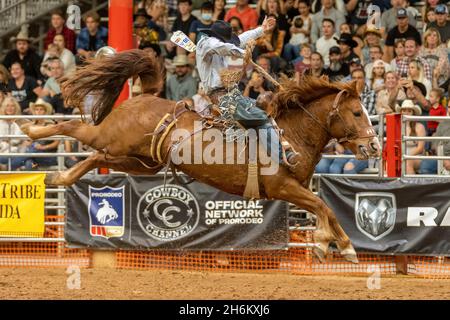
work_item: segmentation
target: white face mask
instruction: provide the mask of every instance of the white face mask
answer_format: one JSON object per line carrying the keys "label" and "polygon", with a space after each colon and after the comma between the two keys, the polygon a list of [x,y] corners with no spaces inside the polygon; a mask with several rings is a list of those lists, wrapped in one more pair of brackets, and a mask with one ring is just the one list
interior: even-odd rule
{"label": "white face mask", "polygon": [[210,13],[202,13],[201,16],[204,21],[211,21],[212,17],[212,14]]}

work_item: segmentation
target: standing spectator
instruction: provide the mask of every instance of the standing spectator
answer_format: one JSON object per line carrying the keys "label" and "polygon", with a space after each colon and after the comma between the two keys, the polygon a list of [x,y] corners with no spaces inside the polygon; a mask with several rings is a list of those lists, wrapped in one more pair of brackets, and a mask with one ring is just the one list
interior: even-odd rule
{"label": "standing spectator", "polygon": [[214,0],[212,1],[214,10],[213,11],[213,15],[212,19],[214,23],[216,21],[219,20],[224,20],[226,12],[225,5],[226,7],[226,1],[224,0]]}
{"label": "standing spectator", "polygon": [[397,73],[402,77],[406,77],[408,72],[410,62],[414,60],[419,61],[422,65],[425,77],[430,81],[432,80],[432,74],[430,66],[426,60],[422,57],[418,55],[419,49],[417,42],[412,38],[410,38],[405,41],[405,58],[397,63]]}
{"label": "standing spectator", "polygon": [[348,63],[355,58],[359,58],[358,57],[353,51],[358,45],[356,41],[352,39],[352,38],[351,34],[347,33],[342,33],[344,34],[341,34],[339,39],[336,39],[339,45],[341,53],[341,59],[344,63]]}
{"label": "standing spectator", "polygon": [[396,27],[398,23],[398,10],[403,9],[404,11],[404,17],[408,19],[406,19],[407,23],[414,27],[416,26],[416,20],[414,16],[410,11],[406,10],[406,0],[391,0],[392,8],[383,12],[381,16],[381,28],[382,34],[386,35],[388,32]]}
{"label": "standing spectator", "polygon": [[447,42],[450,38],[450,23],[448,20],[448,8],[446,4],[439,4],[435,9],[435,15],[436,19],[434,22],[430,22],[427,26],[427,30],[429,28],[433,28],[437,29],[440,35],[441,41],[446,44]]}
{"label": "standing spectator", "polygon": [[95,12],[90,12],[85,15],[84,20],[86,27],[82,29],[77,37],[76,41],[76,45],[77,55],[81,61],[86,59],[90,57],[94,57],[95,53],[102,47],[107,46],[108,40],[108,29],[100,25],[100,16]]}
{"label": "standing spectator", "polygon": [[360,92],[360,96],[362,104],[364,105],[370,115],[375,115],[376,113],[375,104],[376,106],[376,95],[375,91],[369,88],[366,83],[365,78],[364,70],[360,69],[355,69],[351,74],[353,80],[356,80],[357,84],[358,92]]}
{"label": "standing spectator", "polygon": [[294,17],[289,31],[291,35],[289,42],[285,45],[284,49],[283,58],[289,62],[296,59],[300,56],[300,47],[302,44],[309,43],[310,37],[309,39],[312,23],[312,16],[309,11],[309,2],[306,0],[300,0],[298,3],[298,10],[300,14]]}
{"label": "standing spectator", "polygon": [[430,66],[433,76],[433,87],[437,87],[441,85],[448,79],[449,75],[449,70],[450,66],[446,46],[441,44],[440,35],[438,31],[433,28],[429,28],[424,35],[424,44],[421,48],[418,55],[422,57],[427,61]]}
{"label": "standing spectator", "polygon": [[287,20],[285,14],[283,14],[281,6],[281,0],[264,0],[258,2],[257,11],[259,16],[258,23],[260,26],[266,17],[267,16],[272,16],[276,19],[279,30],[285,31],[285,38],[284,43],[287,43],[289,41],[290,37],[289,31],[290,25]]}
{"label": "standing spectator", "polygon": [[20,62],[13,62],[11,69],[11,78],[8,84],[8,88],[11,92],[12,96],[20,103],[22,113],[29,114],[29,104],[37,98],[37,96],[42,96],[42,89],[34,78],[25,75],[24,68]]}
{"label": "standing spectator", "polygon": [[[430,108],[429,111],[429,116],[446,116],[447,112],[446,108],[442,106],[440,102],[443,95],[443,93],[442,89],[432,89],[429,95]],[[439,124],[439,122],[435,121],[428,121],[427,124],[428,135],[431,136],[435,133],[437,128]]]}
{"label": "standing spectator", "polygon": [[197,36],[199,32],[200,29],[206,29],[210,28],[213,23],[212,18],[213,10],[213,6],[211,2],[207,1],[206,1],[202,4],[201,11],[201,15],[199,19],[192,22],[189,32],[189,38],[195,43],[198,41]]}
{"label": "standing spectator", "polygon": [[[275,23],[275,27],[256,40],[256,45],[254,49],[253,54],[254,59],[259,56],[263,56],[269,58],[271,62],[273,72],[277,73],[280,71],[282,62],[280,57],[282,53],[285,34],[284,30],[280,30],[277,23]],[[273,15],[269,15],[266,17],[276,17]]]}
{"label": "standing spectator", "polygon": [[51,15],[51,27],[47,33],[44,43],[44,50],[47,50],[49,44],[53,42],[54,37],[58,34],[62,34],[65,40],[66,48],[75,54],[75,49],[76,35],[74,31],[66,27],[64,14],[59,10],[54,10]]}
{"label": "standing spectator", "polygon": [[75,71],[76,66],[74,54],[69,50],[65,48],[64,37],[61,35],[57,35],[54,37],[53,44],[54,46],[49,45],[48,49],[44,57],[43,61],[46,62],[50,55],[53,57],[55,53],[49,53],[50,50],[56,50],[56,57],[62,61],[64,65],[64,74],[66,75],[70,74]]}
{"label": "standing spectator", "polygon": [[249,0],[236,0],[236,6],[228,10],[225,16],[225,21],[229,21],[232,17],[236,16],[240,19],[242,23],[244,28],[244,32],[253,29],[257,27],[258,21],[258,14],[255,9],[251,8],[248,4]]}
{"label": "standing spectator", "polygon": [[330,48],[329,53],[330,65],[324,70],[324,74],[328,75],[330,81],[336,82],[340,81],[349,74],[349,69],[347,64],[342,61],[342,55],[339,46],[334,46]]}
{"label": "standing spectator", "polygon": [[188,59],[186,55],[179,55],[174,58],[173,64],[176,68],[175,70],[175,74],[167,79],[166,88],[166,98],[170,100],[178,101],[186,98],[190,98],[197,93],[197,81],[190,74],[190,68]]}
{"label": "standing spectator", "polygon": [[393,47],[395,43],[396,39],[406,39],[410,38],[415,39],[417,44],[420,46],[422,43],[420,34],[417,29],[408,23],[408,18],[406,9],[402,8],[397,10],[397,25],[389,31],[386,38],[385,47],[385,56],[384,61],[391,61],[394,56],[393,53]]}
{"label": "standing spectator", "polygon": [[41,58],[30,46],[30,39],[27,32],[21,31],[17,36],[12,38],[11,41],[15,42],[15,48],[7,53],[3,62],[3,64],[7,69],[11,69],[12,64],[15,62],[19,62],[23,65],[25,72],[25,76],[32,77],[37,80],[41,80],[42,76],[40,72]]}
{"label": "standing spectator", "polygon": [[61,114],[72,114],[73,109],[65,106],[60,87],[58,80],[64,75],[64,66],[63,62],[59,59],[54,59],[49,62],[50,72],[50,77],[46,82],[42,91],[42,96],[43,94],[45,100],[51,104],[56,113]]}
{"label": "standing spectator", "polygon": [[[0,115],[21,115],[21,108],[17,101],[12,97],[6,97],[3,101],[0,106]],[[14,119],[6,119],[4,120],[0,120],[0,137],[7,135],[21,135],[23,134],[19,127],[15,122]],[[16,139],[2,138],[0,141],[0,153],[12,153],[19,152],[19,148],[22,143],[21,139]],[[0,157],[0,170],[4,170],[7,169],[8,161],[13,158],[6,157]]]}
{"label": "standing spectator", "polygon": [[381,90],[384,89],[384,78],[386,71],[384,63],[382,60],[378,60],[374,62],[371,75],[370,76],[370,80],[369,87],[377,93]]}
{"label": "standing spectator", "polygon": [[338,44],[334,37],[335,33],[335,22],[325,17],[322,22],[322,30],[323,36],[318,39],[316,43],[316,49],[322,56],[324,60],[325,65],[329,65],[329,51],[331,47],[339,45]]}
{"label": "standing spectator", "polygon": [[[324,35],[323,31],[324,31],[322,22],[326,19],[333,22],[333,27],[337,26],[338,27],[345,22],[345,17],[343,12],[338,10],[333,7],[333,0],[321,0],[322,5],[322,9],[314,15],[312,21],[311,40],[314,44],[320,37]],[[328,47],[326,51],[330,50]],[[322,25],[322,29],[320,28]]]}
{"label": "standing spectator", "polygon": [[[20,167],[24,166],[26,171],[37,170],[41,166],[51,166],[57,164],[57,157],[42,157],[26,156],[24,157],[18,157],[13,159],[12,164],[12,169],[14,170]],[[35,141],[26,149],[26,153],[55,153],[59,144],[59,140],[38,140],[40,141]],[[50,104],[39,98],[36,102],[29,105],[33,115],[50,115],[54,112]],[[55,123],[51,120],[47,119],[36,119],[33,124],[45,126]]]}
{"label": "standing spectator", "polygon": [[[397,105],[396,110],[397,113],[401,113],[403,115],[414,115],[418,116],[422,114],[421,108],[412,101],[407,99],[403,101],[401,107]],[[417,121],[407,121],[406,126],[406,135],[409,136],[426,137],[426,132],[425,128],[423,124]],[[406,146],[407,147],[406,154],[413,156],[420,155],[424,155],[425,149],[425,141],[407,141]],[[406,160],[406,174],[415,174],[420,166],[421,160]]]}
{"label": "standing spectator", "polygon": [[397,72],[399,63],[406,57],[405,52],[405,41],[402,39],[397,39],[395,42],[394,46],[394,50],[395,56],[391,61],[390,63],[391,67],[392,70]]}
{"label": "standing spectator", "polygon": [[400,101],[407,99],[405,93],[402,87],[399,82],[399,78],[397,74],[393,71],[389,71],[385,73],[384,89],[380,90],[377,94],[376,101],[376,112],[378,115],[385,114],[394,113],[396,104]]}

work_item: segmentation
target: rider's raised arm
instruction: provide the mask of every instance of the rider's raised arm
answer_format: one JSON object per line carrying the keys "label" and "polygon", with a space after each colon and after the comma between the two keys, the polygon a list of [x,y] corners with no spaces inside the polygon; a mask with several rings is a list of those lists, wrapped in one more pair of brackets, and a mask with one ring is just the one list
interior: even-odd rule
{"label": "rider's raised arm", "polygon": [[199,42],[197,46],[197,52],[202,52],[204,57],[211,55],[216,54],[220,56],[231,56],[241,58],[245,55],[245,50],[238,47],[233,44],[223,42],[215,38],[209,38],[203,42]]}

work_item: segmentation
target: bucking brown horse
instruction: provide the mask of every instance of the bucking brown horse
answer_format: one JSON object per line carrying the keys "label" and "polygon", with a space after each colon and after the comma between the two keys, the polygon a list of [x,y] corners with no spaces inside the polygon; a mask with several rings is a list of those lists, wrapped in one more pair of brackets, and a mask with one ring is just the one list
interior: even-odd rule
{"label": "bucking brown horse", "polygon": [[[171,130],[183,128],[192,134],[183,142],[194,145],[201,135],[194,131],[194,121],[202,119],[199,115],[190,111],[182,113],[177,103],[156,97],[154,93],[162,82],[157,62],[142,50],[129,50],[91,63],[77,70],[76,74],[62,81],[62,89],[67,104],[82,108],[86,95],[94,93],[97,99],[92,112],[94,124],[73,120],[48,126],[38,126],[22,120],[21,128],[32,139],[44,138],[54,135],[64,135],[72,137],[97,150],[91,156],[65,171],[48,174],[46,180],[47,185],[71,185],[91,169],[106,168],[138,175],[154,175],[166,165],[151,156],[150,150],[155,131],[162,118],[168,114],[178,114],[176,124]],[[352,151],[359,160],[380,156],[380,147],[371,125],[367,112],[360,101],[356,83],[331,83],[325,78],[308,78],[299,85],[287,80],[280,91],[273,98],[269,107],[278,124],[284,131],[285,137],[300,155],[300,162],[293,173],[284,166],[280,166],[277,172],[271,175],[260,175],[258,180],[262,198],[284,200],[315,214],[317,218],[317,229],[314,233],[314,242],[320,244],[314,251],[321,260],[326,256],[330,242],[335,242],[342,255],[349,261],[357,262],[356,253],[349,239],[331,211],[322,200],[309,190],[309,184],[324,147],[334,137]],[[193,162],[176,164],[177,169],[200,181],[232,194],[242,195],[246,186],[248,168],[246,164],[197,164]],[[117,109],[112,107],[127,79],[140,76],[144,93],[125,101]],[[166,159],[173,141],[167,137],[161,145],[162,158]],[[200,145],[207,148],[203,140]]]}

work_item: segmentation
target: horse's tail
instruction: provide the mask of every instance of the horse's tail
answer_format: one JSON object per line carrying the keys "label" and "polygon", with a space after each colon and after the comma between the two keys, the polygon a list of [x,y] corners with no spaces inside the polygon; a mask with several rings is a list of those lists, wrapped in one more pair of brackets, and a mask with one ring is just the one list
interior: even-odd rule
{"label": "horse's tail", "polygon": [[160,65],[156,59],[149,55],[146,51],[135,49],[96,59],[91,58],[86,65],[77,69],[76,73],[68,77],[64,77],[61,81],[61,85],[62,91],[66,104],[83,110],[83,106],[85,98],[90,93],[95,96],[95,101],[92,110],[92,119],[96,125],[102,122],[105,117],[110,113],[125,83],[129,78],[139,76],[141,80],[142,90],[143,93],[155,93],[162,84],[162,78]]}

